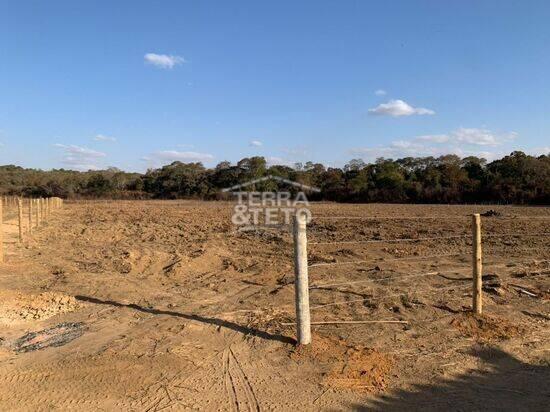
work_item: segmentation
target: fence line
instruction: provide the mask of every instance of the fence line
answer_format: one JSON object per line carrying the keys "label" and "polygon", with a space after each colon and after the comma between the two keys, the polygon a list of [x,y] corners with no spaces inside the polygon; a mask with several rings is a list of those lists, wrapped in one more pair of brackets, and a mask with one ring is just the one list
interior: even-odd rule
{"label": "fence line", "polygon": [[366,279],[355,281],[344,282],[331,284],[326,284],[314,285],[310,286],[310,290],[315,289],[319,289],[327,287],[339,286],[343,286],[351,284],[368,283],[380,283],[388,280],[399,279],[397,280],[412,278],[427,276],[443,274],[450,273],[455,273],[456,271],[443,272],[435,271],[430,272],[413,274],[402,276],[394,276],[382,278],[374,279]]}
{"label": "fence line", "polygon": [[[471,219],[471,233],[443,236],[391,239],[381,239],[338,241],[325,241],[311,242],[310,245],[322,245],[392,243],[428,241],[448,239],[460,239],[471,238],[472,256],[471,268],[461,268],[445,271],[434,271],[422,273],[416,273],[403,276],[392,276],[379,279],[368,279],[353,281],[309,286],[308,290],[318,289],[362,283],[375,283],[427,276],[440,275],[447,273],[459,273],[465,270],[472,270],[472,311],[477,315],[482,315],[482,247],[481,214],[472,214]],[[305,234],[306,228],[302,228],[304,234],[298,249],[296,245],[296,237],[294,238],[295,246],[295,255],[296,291],[303,290],[303,278],[307,279],[307,268],[341,265],[352,265],[362,263],[381,263],[394,261],[436,258],[447,256],[459,256],[464,253],[455,253],[442,255],[420,256],[413,256],[401,258],[359,260],[344,262],[324,262],[308,265],[307,258],[307,242]],[[297,304],[297,328],[303,334],[305,329],[311,328],[310,314],[303,314],[304,307],[311,310],[366,301],[374,298],[369,297],[361,299],[335,302],[310,307],[304,304],[299,312]],[[487,234],[482,236],[488,238],[527,237],[537,237],[546,238],[550,233],[545,232],[537,233],[517,233]],[[321,216],[318,218],[337,219],[381,219],[377,217],[329,216]],[[437,288],[438,291],[457,289],[457,284],[447,287]],[[384,217],[386,219],[401,220],[412,219],[413,217]],[[392,294],[381,297],[379,299],[395,296],[403,296],[410,292]],[[301,258],[299,266],[297,254],[299,248]],[[495,263],[486,267],[507,265]],[[298,288],[298,275],[301,276],[302,281]],[[307,345],[309,342],[302,342],[299,338],[298,343]],[[432,220],[442,218],[438,217],[428,217]],[[306,259],[305,264],[302,258],[305,253]],[[425,217],[414,217],[416,219],[425,219]],[[518,219],[518,217],[510,217],[510,219]],[[305,318],[307,322],[300,320]],[[309,337],[311,332],[307,332]],[[298,294],[296,298],[298,303]],[[306,295],[302,295],[301,299]]]}
{"label": "fence line", "polygon": [[420,241],[435,240],[445,239],[462,238],[468,238],[470,235],[452,235],[450,236],[433,237],[415,238],[389,239],[377,239],[361,241],[337,241],[315,242],[311,242],[308,244],[313,245],[340,244],[352,244],[356,243],[358,244],[381,243],[385,243],[408,242]]}
{"label": "fence line", "polygon": [[[432,255],[418,256],[412,256],[396,258],[384,258],[365,260],[348,261],[340,262],[331,262],[315,263],[308,266],[309,268],[322,267],[336,266],[341,265],[351,265],[369,263],[381,263],[401,261],[415,260],[419,260],[433,258],[438,258],[458,256],[463,256],[466,252],[461,253],[453,253]],[[519,249],[518,251],[530,251],[531,249]],[[546,247],[550,247],[550,245],[543,245]],[[493,266],[491,264],[487,266]]]}
{"label": "fence line", "polygon": [[[399,293],[381,296],[373,296],[365,298],[345,301],[333,302],[332,303],[313,306],[309,309],[314,310],[331,306],[337,306],[354,303],[363,302],[374,299],[380,300],[385,299],[390,297],[394,297],[403,296],[408,294],[411,292],[401,292]],[[441,291],[453,289],[457,289],[458,285],[453,285],[447,287],[441,288],[437,288],[436,287],[437,291]]]}
{"label": "fence line", "polygon": [[497,234],[487,234],[483,236],[485,237],[507,237],[522,236],[533,237],[546,236],[550,236],[550,232],[545,232],[541,233],[517,233]]}
{"label": "fence line", "polygon": [[[433,237],[413,238],[391,239],[376,239],[361,241],[337,241],[315,242],[310,242],[309,245],[317,245],[340,244],[359,244],[382,243],[391,243],[406,242],[425,241],[446,239],[461,238],[469,238],[469,235],[452,235],[450,236]],[[484,237],[509,237],[522,236],[533,237],[550,236],[550,232],[544,232],[542,233],[518,233],[498,234],[494,234],[484,235]]]}
{"label": "fence line", "polygon": [[309,268],[318,267],[340,265],[349,265],[367,263],[383,263],[387,262],[400,261],[435,258],[443,257],[460,256],[465,253],[450,253],[448,254],[429,255],[421,256],[412,256],[396,258],[384,258],[365,260],[348,261],[340,262],[331,262],[315,263],[308,266]]}
{"label": "fence line", "polygon": [[[38,229],[42,223],[50,217],[55,210],[60,209],[63,205],[63,199],[55,197],[45,199],[41,198],[29,198],[25,199],[15,196],[2,196],[0,199],[0,263],[4,262],[4,244],[3,240],[4,236],[3,223],[8,220],[15,219],[17,227],[17,238],[19,243],[22,243],[27,233],[30,237],[33,233],[33,221],[35,221],[35,228]],[[4,215],[4,210],[15,209],[11,212]],[[25,210],[28,212],[27,219],[24,220]],[[33,219],[33,212],[36,213],[36,219]],[[27,207],[24,206],[27,202]]]}
{"label": "fence line", "polygon": [[[390,216],[379,216],[381,217],[373,216],[314,216],[313,220],[323,219],[334,220],[352,220],[356,219],[361,220],[464,220],[469,218],[469,216],[398,216],[394,217]],[[535,219],[550,219],[550,216],[491,216],[490,219],[497,220],[507,220],[526,219],[530,220]]]}
{"label": "fence line", "polygon": [[431,220],[458,220],[467,219],[469,216],[462,216],[450,217],[446,216],[442,217],[430,216],[422,217],[424,216],[397,216],[399,217],[383,216],[379,217],[375,216],[315,216],[311,219],[314,221],[318,219],[341,220],[399,220],[424,220],[422,219]]}
{"label": "fence line", "polygon": [[[460,268],[451,269],[443,271],[434,271],[417,274],[406,275],[402,276],[391,276],[383,278],[373,279],[365,279],[354,281],[345,282],[329,284],[312,285],[309,289],[319,289],[325,287],[339,286],[343,286],[349,284],[353,284],[373,282],[374,283],[395,279],[397,280],[432,275],[441,275],[457,273],[472,270],[468,267],[458,267]],[[482,265],[486,268],[506,267],[509,265],[505,263],[491,263]],[[514,262],[520,264],[525,264],[530,262]],[[448,279],[451,280],[465,280],[463,279]]]}

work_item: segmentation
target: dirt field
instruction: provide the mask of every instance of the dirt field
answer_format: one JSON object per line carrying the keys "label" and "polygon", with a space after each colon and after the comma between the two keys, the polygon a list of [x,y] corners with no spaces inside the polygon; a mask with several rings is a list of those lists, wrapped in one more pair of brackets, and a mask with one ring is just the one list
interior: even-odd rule
{"label": "dirt field", "polygon": [[[239,231],[232,224],[230,203],[172,202],[96,202],[68,204],[21,245],[16,244],[16,225],[7,209],[5,231],[6,264],[0,265],[0,410],[212,410],[235,411],[282,410],[418,410],[545,410],[550,403],[550,209],[493,206],[313,205],[313,223],[308,227],[312,320],[399,320],[407,323],[340,324],[315,326],[312,347],[294,348],[295,327],[281,324],[294,322],[293,253],[289,227]],[[471,231],[469,214],[494,209],[500,216],[482,218],[485,274],[484,317],[471,316]]]}

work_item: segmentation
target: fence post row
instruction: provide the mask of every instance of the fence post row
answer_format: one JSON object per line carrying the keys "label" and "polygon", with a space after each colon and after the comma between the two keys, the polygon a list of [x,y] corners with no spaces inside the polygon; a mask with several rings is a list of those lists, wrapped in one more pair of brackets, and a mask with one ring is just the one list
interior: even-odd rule
{"label": "fence post row", "polygon": [[482,314],[482,257],[481,234],[481,221],[480,214],[474,214],[472,217],[472,231],[473,237],[472,241],[473,253],[473,311],[476,314]]}
{"label": "fence post row", "polygon": [[298,344],[306,345],[311,343],[311,331],[310,320],[309,297],[308,266],[307,248],[306,217],[304,213],[299,213],[294,216],[293,232],[294,244],[295,268],[295,300],[296,310],[297,338]]}
{"label": "fence post row", "polygon": [[[42,222],[52,214],[54,210],[61,208],[63,204],[63,199],[56,197],[52,197],[50,198],[39,198],[35,199],[31,198],[28,199],[28,231],[29,235],[32,235],[33,229],[33,223],[36,228],[38,228]],[[3,262],[4,257],[3,250],[3,218],[2,214],[3,206],[7,206],[14,205],[17,209],[18,233],[18,239],[21,244],[23,241],[23,234],[24,230],[23,226],[24,218],[24,205],[22,197],[10,196],[2,196],[0,199],[0,262]]]}

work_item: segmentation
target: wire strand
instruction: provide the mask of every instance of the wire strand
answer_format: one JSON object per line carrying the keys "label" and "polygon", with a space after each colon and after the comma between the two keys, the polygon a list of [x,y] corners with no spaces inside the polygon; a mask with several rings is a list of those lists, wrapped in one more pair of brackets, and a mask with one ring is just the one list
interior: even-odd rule
{"label": "wire strand", "polygon": [[311,285],[309,289],[319,289],[327,287],[339,286],[343,286],[351,284],[366,283],[378,283],[389,280],[396,279],[400,280],[402,279],[406,279],[426,276],[443,274],[450,273],[454,273],[457,271],[444,272],[435,271],[431,272],[401,276],[393,276],[377,279],[366,279],[362,280],[345,282],[330,284]]}
{"label": "wire strand", "polygon": [[[437,219],[438,220],[452,220],[469,219],[471,215],[463,216],[395,216],[397,217],[389,216],[379,216],[381,217],[373,216],[316,216],[314,215],[312,219],[314,220],[318,219],[339,220],[343,220],[348,219],[352,220],[356,219],[363,220],[431,220]],[[507,216],[497,217],[493,216],[489,219],[500,220],[531,219],[550,219],[550,216]]]}
{"label": "wire strand", "polygon": [[364,263],[382,263],[396,261],[400,261],[421,259],[425,259],[442,257],[459,256],[463,255],[465,253],[451,253],[447,254],[443,254],[422,256],[412,256],[397,258],[382,258],[378,260],[363,260],[340,262],[330,262],[316,263],[308,266],[308,268],[327,266],[340,265],[348,265]]}
{"label": "wire strand", "polygon": [[[460,238],[468,238],[472,235],[453,235],[451,236],[434,237],[414,238],[390,239],[379,239],[360,241],[338,241],[316,242],[310,242],[309,245],[318,245],[341,244],[358,244],[381,243],[391,243],[406,242],[423,241]],[[482,235],[482,238],[495,237],[525,236],[529,237],[550,236],[550,232],[544,232],[542,233],[520,233],[498,234],[486,234]]]}
{"label": "wire strand", "polygon": [[313,245],[340,244],[349,244],[358,243],[362,244],[375,243],[384,243],[407,242],[417,241],[436,240],[444,239],[461,238],[466,238],[472,235],[453,235],[451,236],[434,237],[416,238],[389,239],[379,239],[360,241],[336,241],[328,242],[330,241],[324,242],[311,242],[308,244]]}
{"label": "wire strand", "polygon": [[326,219],[333,220],[348,219],[352,220],[356,219],[363,220],[418,220],[427,219],[425,220],[441,219],[456,220],[469,218],[469,216],[460,216],[452,217],[444,216],[446,217],[430,216],[414,216],[392,217],[386,216],[382,217],[372,216],[315,216],[315,214],[312,218],[313,221],[317,219]]}
{"label": "wire strand", "polygon": [[[470,267],[460,267],[451,270],[441,271],[436,271],[400,276],[390,276],[385,278],[377,279],[367,279],[355,281],[343,282],[331,284],[326,284],[314,285],[310,286],[310,289],[317,289],[325,287],[339,286],[343,286],[348,284],[369,283],[367,282],[376,283],[381,282],[386,280],[397,279],[397,280],[432,275],[438,275],[458,273],[471,271],[473,269]],[[508,263],[484,263],[483,266],[484,269],[488,268],[507,267]],[[520,265],[525,265],[531,262],[524,261],[522,262],[515,262]]]}
{"label": "wire strand", "polygon": [[[388,295],[381,297],[371,297],[360,299],[345,301],[335,302],[327,304],[319,305],[311,307],[310,310],[314,310],[319,309],[325,307],[341,305],[362,302],[373,299],[379,299],[381,300],[386,298],[406,295],[409,292],[400,292],[402,293]],[[438,288],[437,291],[441,291],[446,290],[455,289],[458,287],[455,285],[443,288]]]}

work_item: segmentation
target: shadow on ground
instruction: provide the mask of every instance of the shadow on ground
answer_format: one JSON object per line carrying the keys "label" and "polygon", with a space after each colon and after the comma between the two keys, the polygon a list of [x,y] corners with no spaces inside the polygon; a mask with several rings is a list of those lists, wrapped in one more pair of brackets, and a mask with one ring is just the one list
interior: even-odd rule
{"label": "shadow on ground", "polygon": [[414,389],[409,391],[395,391],[391,394],[380,396],[368,402],[368,406],[364,405],[352,405],[351,409],[359,411],[418,411],[525,411],[550,411],[550,367],[546,365],[533,365],[524,363],[499,349],[490,347],[485,347],[471,352],[480,358],[484,366],[489,366],[489,371],[475,371],[469,374],[465,374],[453,379],[442,379],[441,383],[430,385],[416,385]]}
{"label": "shadow on ground", "polygon": [[103,300],[88,296],[76,295],[75,299],[88,303],[106,305],[117,307],[121,307],[130,308],[142,312],[157,315],[166,315],[213,325],[230,329],[245,335],[253,336],[268,340],[278,341],[287,344],[294,344],[296,343],[295,339],[279,334],[274,334],[240,325],[233,322],[221,319],[205,317],[200,315],[192,314],[188,314],[177,312],[143,307],[136,304],[124,304],[110,300]]}

